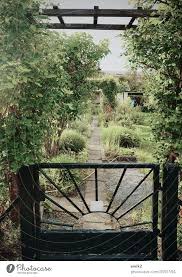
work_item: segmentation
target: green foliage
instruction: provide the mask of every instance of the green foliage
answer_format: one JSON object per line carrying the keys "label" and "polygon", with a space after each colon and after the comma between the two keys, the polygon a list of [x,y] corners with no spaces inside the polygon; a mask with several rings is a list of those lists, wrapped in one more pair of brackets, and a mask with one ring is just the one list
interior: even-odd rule
{"label": "green foliage", "polygon": [[118,93],[126,90],[127,88],[127,84],[125,81],[121,80],[118,78],[111,75],[103,76],[105,75],[100,75],[99,77],[97,76],[92,77],[94,78],[89,79],[90,84],[92,87],[94,91],[94,88],[96,92],[101,91],[102,91],[103,97],[103,102],[104,106],[108,106],[112,109],[116,109],[115,108],[117,104],[116,97]]}
{"label": "green foliage", "polygon": [[[182,123],[181,119],[182,115],[181,95],[182,59],[182,38],[181,34],[182,14],[182,6],[180,1],[156,1],[159,10],[161,14],[160,18],[140,19],[138,29],[128,31],[125,36],[125,39],[127,47],[127,54],[129,55],[131,62],[140,67],[144,67],[145,73],[148,68],[148,83],[146,87],[147,92],[151,97],[153,101],[153,107],[156,115],[153,119],[153,128],[156,140],[159,144],[158,158],[164,159],[167,147],[169,149],[169,153],[173,148],[181,152],[181,135]],[[150,1],[140,1],[144,8],[148,3],[150,7]]]}
{"label": "green foliage", "polygon": [[81,134],[86,137],[89,137],[90,135],[90,123],[89,123],[86,121],[77,120],[71,125],[72,127],[72,129],[74,129]]}
{"label": "green foliage", "polygon": [[124,83],[126,87],[126,90],[138,92],[143,91],[143,75],[134,70],[130,70],[132,71],[127,72],[121,77],[120,78],[123,84]]}
{"label": "green foliage", "polygon": [[86,146],[86,142],[84,137],[79,133],[75,130],[66,130],[68,129],[64,130],[61,136],[60,141],[60,149],[61,149],[68,152],[71,151],[77,153],[83,151],[83,150]]}
{"label": "green foliage", "polygon": [[23,164],[29,164],[44,159],[43,147],[46,137],[59,139],[60,134],[69,120],[73,120],[83,112],[83,108],[89,96],[90,91],[86,79],[96,72],[97,73],[99,60],[103,58],[108,52],[108,45],[106,41],[96,45],[90,35],[77,33],[71,36],[67,36],[56,32],[51,32],[40,27],[31,20],[31,14],[38,15],[39,10],[38,7],[39,1],[35,0],[27,0],[23,1],[19,0],[1,0],[0,5],[0,80],[1,84],[0,93],[0,106],[2,104],[0,118],[0,149],[1,154],[0,158],[3,169],[15,171]]}
{"label": "green foliage", "polygon": [[[100,113],[100,119],[101,125],[110,127],[104,129],[102,139],[103,139],[106,156],[110,159],[116,158],[119,160],[127,158],[128,161],[136,161],[149,163],[152,162],[156,162],[154,157],[156,150],[156,145],[152,131],[151,124],[151,119],[154,115],[153,113],[145,112],[141,112],[140,107],[131,108],[130,101],[127,101],[117,106],[113,119],[113,121],[109,121],[106,126],[105,121],[105,115],[102,113]],[[125,135],[129,134],[128,133],[135,137],[136,137],[139,144],[133,148],[125,148],[121,147],[120,142],[120,133]]]}
{"label": "green foliage", "polygon": [[109,105],[113,110],[116,106],[116,96],[119,91],[119,82],[116,78],[112,77],[109,77],[101,79],[100,83],[100,87],[102,90],[104,97],[104,105]]}
{"label": "green foliage", "polygon": [[73,121],[69,124],[69,128],[75,130],[81,134],[86,137],[90,137],[91,131],[92,112],[92,103],[89,101],[85,107],[84,114],[80,116],[75,120]]}
{"label": "green foliage", "polygon": [[143,112],[141,112],[141,108],[139,107],[132,107],[130,101],[127,101],[117,106],[115,114],[115,120],[119,122],[120,122],[120,124],[124,126],[128,126],[132,127],[133,124],[143,124],[144,122],[144,116],[145,116]]}
{"label": "green foliage", "polygon": [[97,45],[93,42],[92,36],[86,33],[76,33],[70,36],[66,36],[64,33],[63,43],[65,51],[66,61],[64,65],[65,70],[69,75],[69,89],[72,93],[64,100],[68,107],[68,112],[66,109],[66,113],[71,115],[68,119],[74,119],[83,112],[85,108],[86,102],[91,95],[92,89],[91,85],[87,79],[96,73],[99,68],[99,62],[104,56],[108,54],[108,42],[104,41]]}
{"label": "green foliage", "polygon": [[125,127],[115,126],[110,126],[107,128],[103,128],[102,135],[103,142],[105,143],[106,147],[108,147],[114,145],[120,147],[130,148],[137,147],[140,145],[140,140],[136,133],[130,129],[129,129]]}

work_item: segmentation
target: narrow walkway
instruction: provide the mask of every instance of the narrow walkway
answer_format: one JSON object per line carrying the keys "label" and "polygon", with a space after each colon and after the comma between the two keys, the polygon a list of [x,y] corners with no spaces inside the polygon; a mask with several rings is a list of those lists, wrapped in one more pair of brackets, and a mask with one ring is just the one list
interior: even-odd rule
{"label": "narrow walkway", "polygon": [[[90,210],[92,213],[87,214],[88,212],[79,195],[74,195],[69,197],[86,215],[81,217],[79,212],[68,200],[62,197],[49,196],[56,202],[81,219],[74,221],[70,216],[62,212],[61,217],[63,221],[65,217],[65,223],[74,224],[74,229],[87,229],[96,230],[119,229],[119,225],[115,218],[103,212],[107,210],[110,200],[114,192],[123,171],[123,169],[115,169],[114,167],[111,169],[98,169],[97,173],[98,185],[98,200],[96,196],[95,175],[95,171],[93,170],[88,171],[89,176],[84,187],[82,189],[82,193]],[[129,210],[132,207],[152,192],[152,183],[151,179],[146,179],[128,199],[128,196],[142,180],[146,174],[135,168],[131,169],[127,169],[126,173],[119,188],[109,211],[112,212],[124,201],[124,203],[116,212],[115,216],[118,217]],[[103,147],[101,141],[101,131],[99,126],[97,117],[94,117],[91,126],[92,132],[88,148],[88,163],[101,163],[105,160]],[[142,221],[143,206],[139,206],[131,213],[127,214],[120,220],[120,224],[124,226]],[[150,218],[151,208],[151,201],[148,201],[145,206],[146,215],[145,217],[145,221]],[[54,204],[50,204],[54,211],[60,211],[60,208],[55,206]]]}
{"label": "narrow walkway", "polygon": [[[103,213],[106,209],[108,205],[107,196],[107,192],[104,174],[104,170],[100,169],[98,172],[98,201],[96,201],[95,177],[94,170],[91,175],[87,180],[85,188],[85,199],[91,211],[96,212],[96,213],[89,214],[85,216],[81,219],[82,229],[96,229],[100,230],[111,229],[116,229],[116,223],[114,223],[112,218],[108,215]],[[88,162],[93,163],[101,163],[104,158],[104,151],[102,146],[101,141],[100,127],[98,127],[98,120],[95,116],[92,123],[92,133],[89,144],[89,157]],[[86,212],[86,209],[83,210]]]}

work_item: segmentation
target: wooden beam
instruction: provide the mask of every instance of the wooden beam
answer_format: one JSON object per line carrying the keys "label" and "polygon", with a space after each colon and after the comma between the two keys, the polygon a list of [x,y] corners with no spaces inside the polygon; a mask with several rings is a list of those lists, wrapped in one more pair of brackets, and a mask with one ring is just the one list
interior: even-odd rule
{"label": "wooden beam", "polygon": [[[127,28],[131,28],[133,24],[136,19],[136,17],[132,17],[127,27]],[[138,7],[137,10],[142,11],[143,11],[143,8],[142,7]]]}
{"label": "wooden beam", "polygon": [[131,19],[128,25],[126,26],[129,28],[131,28],[136,18],[134,17],[132,18]]}
{"label": "wooden beam", "polygon": [[[63,20],[62,16],[59,15],[58,18],[61,24],[65,24],[64,20]],[[55,10],[58,10],[58,6],[53,6],[54,11]]]}
{"label": "wooden beam", "polygon": [[[127,25],[123,25],[109,24],[95,24],[97,25],[91,24],[70,24],[64,23],[66,24],[54,23],[42,23],[41,25],[46,28],[51,29],[85,29],[102,30],[125,30],[127,29]],[[138,26],[134,25],[133,24],[132,28],[136,28]]]}
{"label": "wooden beam", "polygon": [[[97,25],[98,23],[98,16],[94,16],[94,25]],[[99,6],[94,6],[94,10],[97,14],[98,9],[99,11]]]}
{"label": "wooden beam", "polygon": [[66,16],[73,17],[95,17],[93,16],[102,17],[136,17],[134,18],[143,17],[149,17],[147,16],[154,17],[158,17],[159,15],[157,10],[152,10],[132,9],[85,9],[43,9],[41,13],[42,15],[53,16],[61,16],[68,17]]}

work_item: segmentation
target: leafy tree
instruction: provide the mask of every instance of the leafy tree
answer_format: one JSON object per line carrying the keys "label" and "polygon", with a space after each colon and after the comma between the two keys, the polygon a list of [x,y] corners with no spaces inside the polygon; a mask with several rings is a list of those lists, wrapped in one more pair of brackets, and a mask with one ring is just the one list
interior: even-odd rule
{"label": "leafy tree", "polygon": [[44,158],[44,143],[49,131],[51,138],[54,134],[55,128],[59,127],[59,123],[75,117],[80,113],[80,107],[88,93],[87,85],[85,79],[91,74],[97,70],[99,60],[108,52],[106,41],[96,46],[90,36],[77,34],[69,37],[40,28],[39,24],[33,19],[32,14],[37,15],[36,19],[38,20],[39,4],[39,0],[1,0],[0,5],[0,79],[1,83],[0,94],[0,163],[1,169],[5,174],[6,180],[10,185],[10,189],[16,194],[15,184],[17,183],[16,171],[23,164],[31,164]]}
{"label": "leafy tree", "polygon": [[85,106],[88,99],[91,95],[93,89],[88,79],[98,71],[99,67],[99,62],[108,52],[108,44],[107,40],[103,41],[97,45],[93,42],[93,39],[91,35],[84,33],[76,33],[71,36],[62,35],[62,44],[64,49],[65,59],[63,66],[66,73],[69,81],[67,88],[68,93],[61,100],[61,107],[59,104],[57,113],[55,113],[53,129],[54,135],[54,143],[52,139],[47,141],[50,150],[50,155],[55,155],[59,149],[59,140],[60,136],[66,125],[69,121],[73,120],[81,114],[85,110]]}
{"label": "leafy tree", "polygon": [[[181,137],[182,123],[181,119],[182,115],[182,98],[181,94],[182,78],[182,35],[181,31],[182,17],[182,5],[180,1],[172,0],[165,0],[163,1],[155,1],[160,14],[160,18],[152,18],[140,19],[138,26],[135,30],[130,30],[124,35],[127,47],[127,53],[130,57],[130,61],[140,67],[146,72],[146,68],[150,77],[152,74],[151,92],[154,97],[156,116],[153,122],[155,135],[156,139],[159,143],[159,156],[164,157],[168,151],[181,150]],[[154,1],[146,1],[135,1],[139,4],[143,6],[143,8],[152,8]]]}

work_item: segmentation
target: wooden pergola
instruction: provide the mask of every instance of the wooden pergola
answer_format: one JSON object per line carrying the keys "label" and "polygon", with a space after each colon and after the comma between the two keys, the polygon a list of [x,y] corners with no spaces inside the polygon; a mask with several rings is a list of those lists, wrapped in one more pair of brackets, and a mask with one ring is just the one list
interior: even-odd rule
{"label": "wooden pergola", "polygon": [[[137,25],[133,24],[136,19],[140,18],[155,17],[159,16],[157,10],[145,10],[141,8],[135,9],[99,9],[99,6],[94,6],[94,9],[61,9],[54,5],[52,9],[43,9],[40,14],[45,15],[52,18],[53,17],[59,19],[59,23],[41,23],[45,26],[50,29],[82,29],[105,30],[125,30],[131,28],[136,28]],[[121,24],[98,24],[98,18],[131,18],[127,25]],[[89,17],[93,18],[93,24],[81,23],[66,23],[65,20],[66,17],[85,17],[85,18]]]}

